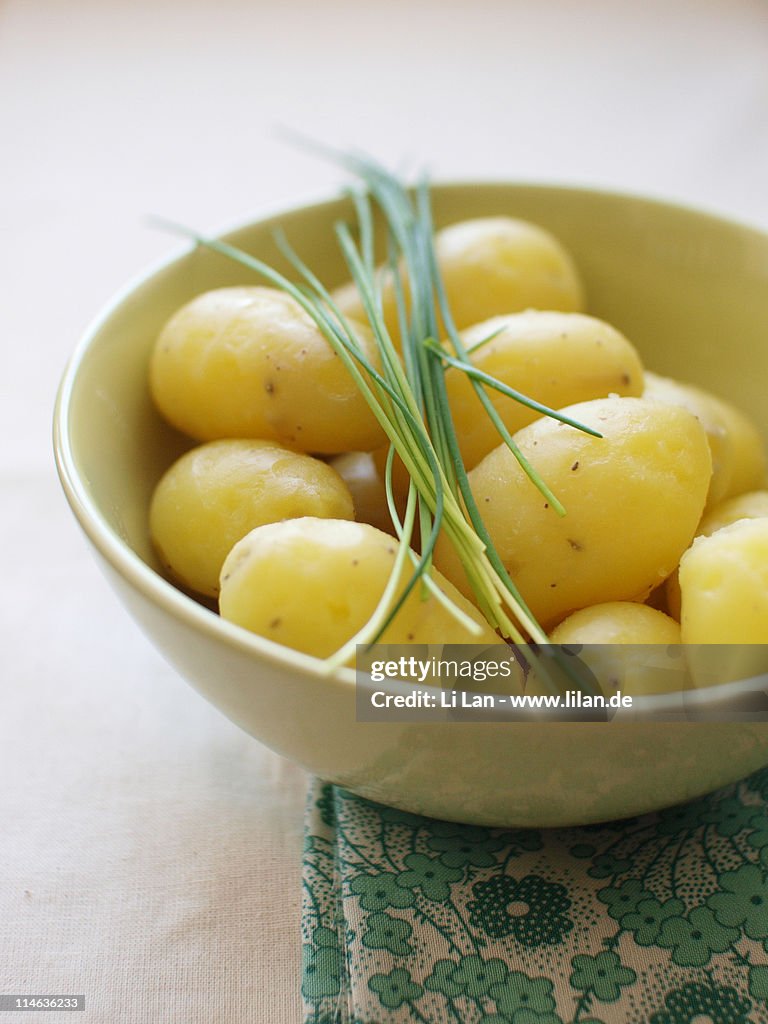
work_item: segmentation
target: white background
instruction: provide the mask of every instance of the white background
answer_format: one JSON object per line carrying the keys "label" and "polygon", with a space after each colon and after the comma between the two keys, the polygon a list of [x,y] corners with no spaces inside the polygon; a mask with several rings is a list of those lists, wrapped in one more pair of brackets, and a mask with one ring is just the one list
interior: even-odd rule
{"label": "white background", "polygon": [[[337,171],[279,142],[274,131],[282,125],[341,146],[355,145],[402,169],[429,167],[437,178],[508,178],[596,184],[680,199],[768,227],[768,5],[758,0],[603,2],[596,0],[283,3],[188,0],[0,0],[0,542],[2,546],[0,764],[0,992],[85,992],[90,1008],[78,1022],[292,1024],[299,1020],[299,866],[305,777],[219,717],[164,664],[116,602],[92,562],[55,481],[48,439],[55,386],[75,341],[110,293],[176,244],[145,225],[144,215],[156,212],[210,232],[268,208],[334,192],[341,183]],[[19,1020],[54,1019],[30,1012]]]}

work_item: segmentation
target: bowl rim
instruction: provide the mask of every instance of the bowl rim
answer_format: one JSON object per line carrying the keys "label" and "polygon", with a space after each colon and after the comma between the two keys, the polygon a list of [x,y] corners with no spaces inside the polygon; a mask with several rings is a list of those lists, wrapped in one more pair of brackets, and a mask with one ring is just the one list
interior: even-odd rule
{"label": "bowl rim", "polygon": [[[183,243],[133,275],[106,300],[80,336],[64,368],[55,399],[52,436],[56,468],[65,496],[82,530],[106,563],[153,605],[192,628],[234,646],[241,653],[255,655],[272,666],[331,684],[355,685],[356,670],[346,667],[328,670],[319,659],[288,648],[227,621],[158,574],[110,526],[90,496],[78,470],[70,435],[74,387],[84,360],[115,313],[145,285],[189,256],[195,249],[195,243]],[[613,199],[697,217],[716,225],[746,233],[768,245],[768,230],[702,206],[657,196],[592,185],[491,178],[485,179],[435,180],[431,186],[433,193],[449,193],[474,188],[492,188]],[[239,219],[205,237],[227,240],[238,234],[279,219],[342,204],[347,200],[343,193],[332,196],[312,196],[287,206],[283,201],[265,205],[249,217]],[[744,679],[699,689],[633,697],[633,709],[646,711],[651,715],[678,712],[681,695],[704,708],[728,699],[734,692],[745,693]],[[550,712],[546,718],[522,713],[521,720],[558,721]]]}

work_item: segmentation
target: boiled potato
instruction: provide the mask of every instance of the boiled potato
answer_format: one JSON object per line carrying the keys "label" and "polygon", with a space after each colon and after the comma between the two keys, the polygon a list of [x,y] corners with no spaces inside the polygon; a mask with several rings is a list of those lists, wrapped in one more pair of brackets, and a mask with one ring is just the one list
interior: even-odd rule
{"label": "boiled potato", "polygon": [[[643,389],[643,369],[635,349],[618,331],[600,320],[578,313],[530,311],[494,318],[472,326],[461,334],[474,366],[523,394],[555,409],[578,402],[613,394],[639,396]],[[452,415],[465,465],[471,469],[500,442],[500,437],[478,397],[469,378],[460,370],[451,367],[446,374],[445,381]],[[511,434],[542,415],[491,388],[485,388],[486,392]]]}
{"label": "boiled potato", "polygon": [[682,557],[679,574],[682,598],[681,633],[691,674],[698,686],[715,685],[735,680],[764,677],[758,688],[765,689],[765,677],[768,673],[768,517],[750,520],[740,520],[719,530],[708,537],[699,537]]}
{"label": "boiled potato", "polygon": [[573,261],[561,243],[551,234],[539,226],[508,217],[493,217],[463,221],[439,231],[435,239],[436,253],[456,328],[461,329],[496,315],[532,308],[550,310],[577,311],[583,307],[583,290]]}
{"label": "boiled potato", "polygon": [[[524,394],[556,409],[579,401],[616,394],[638,396],[643,390],[643,368],[635,349],[618,331],[600,320],[580,314],[543,311],[530,311],[493,318],[462,331],[462,339],[470,353],[473,365]],[[454,367],[446,372],[445,381],[454,425],[466,468],[471,469],[500,442],[500,437],[466,375]],[[542,415],[489,387],[486,392],[511,434]],[[393,464],[393,490],[403,509],[411,479],[397,456]],[[388,450],[387,445],[373,453],[377,469],[383,480]]]}
{"label": "boiled potato", "polygon": [[[392,537],[367,524],[306,517],[258,527],[236,544],[224,563],[221,576],[220,612],[223,617],[269,639],[306,654],[322,658],[332,655],[363,627],[373,613],[389,579],[398,546]],[[442,591],[478,624],[479,633],[475,636],[454,619],[433,595],[422,601],[421,588],[416,587],[380,642],[431,644],[458,643],[498,644],[502,642],[473,605],[463,598],[451,584],[434,571],[433,578]],[[408,560],[401,581],[401,591],[409,578],[413,568]]]}
{"label": "boiled potato", "polygon": [[723,501],[704,516],[697,530],[697,535],[704,536],[710,536],[720,529],[742,519],[768,518],[768,490],[758,490],[740,494]]}
{"label": "boiled potato", "polygon": [[645,605],[634,602],[617,602],[594,605],[572,613],[550,633],[550,643],[562,645],[582,644],[591,645],[616,644],[626,645],[639,644],[674,645],[680,643],[680,628],[678,623],[663,613]]}
{"label": "boiled potato", "polygon": [[[720,529],[742,519],[752,519],[768,517],[768,491],[752,491],[723,501],[704,516],[697,529],[697,536],[710,536]],[[666,601],[669,613],[679,620],[681,607],[681,598],[678,572],[674,572],[668,579],[666,585]]]}
{"label": "boiled potato", "polygon": [[749,491],[765,487],[768,480],[768,466],[764,441],[757,426],[742,410],[723,400],[718,398],[716,403],[732,443],[733,459],[732,463],[730,485],[725,496],[729,497],[741,495]]}
{"label": "boiled potato", "polygon": [[689,686],[683,660],[670,653],[669,648],[677,648],[681,644],[680,626],[666,614],[641,604],[630,602],[608,602],[575,611],[550,633],[550,643],[566,646],[585,646],[578,656],[592,671],[604,694],[609,695],[617,691],[630,696],[675,691]]}
{"label": "boiled potato", "polygon": [[[276,441],[309,452],[331,454],[352,450],[370,450],[384,442],[384,434],[348,370],[311,319],[291,297],[273,288],[257,287],[223,288],[200,295],[174,314],[163,329],[153,350],[150,367],[150,389],[160,411],[172,425],[200,441],[237,437],[254,437]],[[381,365],[368,328],[355,323],[354,329],[371,363]]]}
{"label": "boiled potato", "polygon": [[[532,308],[548,310],[580,311],[584,303],[582,287],[573,260],[557,239],[541,227],[505,216],[464,220],[436,232],[435,249],[455,327],[461,329],[495,316]],[[400,337],[394,289],[386,273],[383,277],[383,301],[385,321],[393,339]],[[335,297],[345,314],[359,319],[363,317],[363,308],[355,285],[349,284],[336,291]]]}
{"label": "boiled potato", "polygon": [[[566,508],[567,514],[560,518],[525,475],[511,451],[503,445],[492,451],[469,475],[472,492],[499,555],[537,619],[546,629],[576,609],[608,601],[641,600],[674,569],[695,531],[702,512],[711,474],[711,459],[705,433],[695,416],[683,409],[632,397],[613,397],[567,406],[568,415],[604,434],[598,439],[546,417],[538,420],[513,435],[517,444]],[[441,538],[435,558],[437,567],[464,592],[469,592],[466,577],[448,540]]]}
{"label": "boiled potato", "polygon": [[[401,521],[404,516],[410,487],[410,476],[399,456],[395,454],[392,466],[392,488],[395,501]],[[382,482],[383,488],[386,477],[386,467],[389,449],[389,444],[372,452],[372,457],[378,477]]]}
{"label": "boiled potato", "polygon": [[388,507],[385,487],[371,453],[351,452],[334,457],[329,463],[343,479],[351,494],[355,510],[355,520],[366,523],[391,534],[395,531]]}
{"label": "boiled potato", "polygon": [[154,492],[150,512],[150,528],[153,541],[163,564],[172,576],[188,588],[208,596],[216,596],[219,591],[219,572],[232,546],[257,525],[308,515],[325,518],[352,519],[354,515],[351,495],[338,474],[326,464],[307,455],[291,451],[273,442],[235,439],[210,442],[193,449],[176,461],[162,477]]}
{"label": "boiled potato", "polygon": [[746,415],[724,400],[696,386],[646,372],[644,397],[686,408],[699,418],[706,432],[712,453],[713,471],[707,502],[708,509],[726,498],[762,486],[766,480],[766,457],[759,431]]}
{"label": "boiled potato", "polygon": [[768,644],[768,517],[750,520],[741,520],[720,529],[709,537],[698,537],[681,559],[679,572],[682,601],[681,627],[683,642],[687,644]]}

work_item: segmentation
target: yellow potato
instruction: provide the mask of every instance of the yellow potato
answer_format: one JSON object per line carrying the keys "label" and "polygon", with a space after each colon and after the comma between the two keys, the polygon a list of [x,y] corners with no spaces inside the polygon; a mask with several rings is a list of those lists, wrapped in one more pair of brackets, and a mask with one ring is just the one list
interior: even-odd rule
{"label": "yellow potato", "polygon": [[460,329],[493,316],[530,308],[551,310],[578,311],[583,307],[583,290],[573,261],[561,243],[546,230],[530,223],[505,216],[462,221],[438,232],[435,240],[438,263],[442,274],[455,324]]}
{"label": "yellow potato", "polygon": [[668,614],[674,619],[679,622],[681,613],[681,600],[679,580],[679,571],[676,569],[669,577],[663,586],[663,596]]}
{"label": "yellow potato", "polygon": [[[529,311],[494,318],[475,325],[462,333],[462,339],[470,354],[474,366],[527,396],[555,409],[583,401],[615,394],[639,396],[643,389],[643,368],[635,349],[617,330],[600,320],[578,313]],[[465,465],[471,469],[500,442],[500,438],[466,374],[454,368],[447,370],[445,381],[452,415]],[[485,388],[486,392],[511,434],[542,415],[491,388]],[[484,340],[495,334],[491,341]]]}
{"label": "yellow potato", "polygon": [[[618,331],[602,321],[577,313],[530,311],[496,318],[472,326],[461,333],[469,351],[476,350],[472,358],[473,365],[526,395],[554,408],[612,394],[636,396],[641,394],[643,386],[643,369],[635,349]],[[445,377],[451,412],[465,465],[469,470],[500,443],[499,435],[465,374],[450,368]],[[488,387],[486,392],[511,434],[542,415]],[[410,479],[400,459],[396,457],[393,466],[393,487],[400,506],[405,506]],[[383,479],[388,449],[386,445],[373,454],[378,473]],[[501,333],[485,344],[481,343],[500,328]]]}
{"label": "yellow potato", "polygon": [[562,645],[583,644],[591,645],[618,644],[624,645],[641,644],[673,645],[680,643],[680,626],[673,619],[657,610],[635,602],[608,602],[584,608],[571,614],[550,633],[550,643]]}
{"label": "yellow potato", "polygon": [[[410,485],[410,477],[400,457],[396,454],[394,458],[392,469],[392,488],[400,518],[404,517]],[[389,444],[375,450],[371,455],[379,478],[384,486],[386,467],[389,449]]]}
{"label": "yellow potato", "polygon": [[[536,618],[546,629],[576,609],[608,601],[641,600],[674,569],[693,535],[701,515],[712,469],[707,439],[698,420],[686,410],[636,398],[613,397],[567,406],[567,414],[604,434],[598,439],[548,418],[539,419],[515,434],[516,443],[567,509],[567,514],[560,518],[524,474],[513,454],[503,445],[494,450],[469,475],[473,494],[498,553]],[[468,592],[467,579],[448,541],[441,537],[435,563],[459,589]]]}
{"label": "yellow potato", "polygon": [[730,484],[725,497],[737,496],[753,490],[765,487],[768,480],[768,465],[764,440],[757,426],[742,410],[723,400],[718,397],[717,405],[731,441],[733,454]]}
{"label": "yellow potato", "polygon": [[697,530],[697,535],[704,536],[709,536],[722,528],[742,519],[754,519],[768,517],[768,490],[757,490],[737,495],[722,502],[704,516]]}
{"label": "yellow potato", "polygon": [[291,451],[273,442],[245,440],[220,440],[199,446],[186,453],[169,468],[155,489],[150,510],[150,531],[161,561],[172,576],[188,588],[208,596],[216,596],[219,591],[219,575],[223,562],[234,544],[256,526],[281,520],[308,515],[338,519],[355,517],[351,495],[338,474],[326,464],[307,455]]}
{"label": "yellow potato", "polygon": [[707,502],[707,510],[726,498],[763,485],[766,480],[766,459],[764,447],[757,428],[745,414],[724,400],[696,386],[646,372],[644,397],[686,408],[699,418],[706,432],[712,453],[713,471]]}
{"label": "yellow potato", "polygon": [[680,561],[680,584],[682,596],[681,632],[684,644],[768,644],[768,517],[750,520],[740,520],[719,530],[710,536],[697,538]]}
{"label": "yellow potato", "polygon": [[385,487],[371,453],[349,452],[335,457],[328,462],[343,479],[351,494],[355,510],[355,519],[359,522],[367,523],[383,531],[392,534],[394,530],[388,508]]}
{"label": "yellow potato", "polygon": [[681,643],[680,628],[676,622],[658,610],[634,602],[609,602],[582,609],[573,613],[550,633],[550,643],[566,646],[585,645],[579,657],[591,670],[604,693],[608,696],[618,690],[630,696],[676,691],[689,685],[681,658],[670,655],[669,647],[675,648]]}
{"label": "yellow potato", "polygon": [[[459,330],[494,316],[532,308],[548,310],[579,311],[584,306],[583,291],[573,260],[557,239],[544,229],[524,221],[500,216],[461,221],[437,232],[435,238],[436,253],[455,325]],[[355,286],[349,283],[333,293],[341,308],[348,316],[363,318],[363,308]],[[385,320],[394,339],[400,337],[394,290],[385,273],[383,279],[383,304]]]}
{"label": "yellow potato", "polygon": [[[311,319],[291,297],[275,289],[260,287],[233,287],[204,293],[180,309],[166,324],[155,345],[150,364],[150,389],[159,409],[172,425],[200,441],[231,437],[255,437],[276,441],[310,452],[332,454],[352,450],[370,450],[383,443],[384,434],[344,364]],[[381,365],[368,327],[353,325],[371,363]]]}
{"label": "yellow potato", "polygon": [[[308,517],[260,527],[250,533],[233,548],[222,569],[220,603],[221,616],[271,640],[310,655],[326,658],[343,646],[369,620],[388,582],[398,546],[392,537],[367,524]],[[461,596],[451,584],[434,571],[433,578],[446,595],[479,625],[477,637],[455,620],[433,595],[424,601],[417,586],[381,640],[385,643],[433,644],[462,643],[498,644],[502,642],[473,605]],[[413,569],[409,560],[400,582],[402,591]]]}
{"label": "yellow potato", "polygon": [[[722,501],[703,517],[697,529],[697,536],[710,536],[720,529],[742,519],[752,519],[768,517],[768,491],[751,491]],[[674,572],[668,579],[666,585],[666,601],[669,613],[679,620],[681,607],[681,598],[678,572]]]}
{"label": "yellow potato", "polygon": [[697,686],[708,686],[741,679],[762,678],[759,688],[764,690],[768,664],[768,517],[750,520],[740,520],[719,530],[710,536],[697,538],[680,562],[680,582],[682,598],[681,633],[690,670]]}

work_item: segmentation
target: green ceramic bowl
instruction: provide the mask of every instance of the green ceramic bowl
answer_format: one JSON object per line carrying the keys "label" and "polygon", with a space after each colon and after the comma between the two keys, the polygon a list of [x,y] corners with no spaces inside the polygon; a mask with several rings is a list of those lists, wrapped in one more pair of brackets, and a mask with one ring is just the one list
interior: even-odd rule
{"label": "green ceramic bowl", "polygon": [[[351,672],[323,678],[314,661],[229,624],[169,584],[161,575],[148,537],[147,510],[153,486],[174,457],[190,444],[161,421],[150,401],[146,382],[149,353],[160,326],[177,307],[204,289],[247,281],[242,268],[200,249],[171,260],[129,287],[111,303],[81,342],[65,374],[56,409],[55,442],[58,467],[69,502],[121,598],[161,651],[204,696],[260,741],[314,773],[372,799],[437,817],[494,825],[561,826],[631,815],[689,799],[732,781],[768,762],[768,725],[749,721],[624,723],[512,722],[358,723]],[[700,212],[645,199],[590,190],[501,184],[444,185],[434,189],[436,223],[501,213],[527,218],[552,230],[574,254],[586,285],[590,312],[613,323],[633,340],[648,365],[659,372],[695,381],[738,403],[768,428],[765,382],[768,378],[768,235]],[[226,237],[287,271],[270,235],[278,223],[330,285],[340,282],[345,274],[329,240],[331,224],[348,208],[340,199],[295,209],[245,226]]]}

